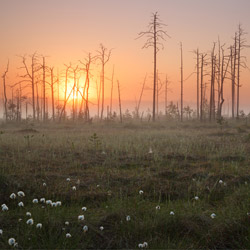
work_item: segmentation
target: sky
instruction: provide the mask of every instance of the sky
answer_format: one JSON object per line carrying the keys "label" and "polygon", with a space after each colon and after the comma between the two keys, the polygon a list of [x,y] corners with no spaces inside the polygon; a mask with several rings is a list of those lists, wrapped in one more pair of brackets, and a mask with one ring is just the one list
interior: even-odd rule
{"label": "sky", "polygon": [[[183,45],[184,71],[184,80],[195,70],[195,55],[191,52],[199,47],[200,52],[210,53],[213,44],[220,36],[221,44],[225,43],[225,49],[233,43],[233,36],[240,22],[247,33],[246,38],[250,42],[249,34],[250,30],[250,0],[123,0],[4,0],[0,0],[0,32],[1,36],[0,53],[0,74],[4,71],[8,58],[10,62],[10,68],[7,81],[9,85],[18,81],[18,77],[22,72],[20,59],[17,55],[31,54],[36,52],[45,56],[48,64],[62,71],[65,64],[71,62],[75,65],[86,57],[86,53],[90,52],[94,55],[99,48],[100,43],[112,51],[111,58],[106,67],[106,77],[111,77],[113,66],[115,67],[115,81],[119,80],[121,87],[121,96],[124,103],[131,109],[139,97],[142,84],[146,72],[148,76],[145,90],[142,100],[144,106],[150,105],[152,98],[153,48],[142,49],[145,39],[137,39],[139,32],[147,30],[147,26],[151,19],[153,13],[157,11],[162,22],[167,25],[165,29],[171,38],[167,38],[164,42],[164,49],[158,52],[157,61],[159,76],[163,82],[167,74],[170,82],[169,100],[180,102],[180,41]],[[250,71],[246,69],[242,71],[241,108],[249,110],[250,102]],[[194,106],[196,99],[196,79],[194,75],[184,82],[184,105]],[[98,77],[100,65],[93,66],[92,91],[92,99],[95,99],[95,82]],[[225,86],[227,90],[225,94],[226,103],[225,107],[229,105],[230,94],[229,89],[230,83],[226,82]],[[246,59],[250,59],[250,51],[246,49],[242,52]],[[106,85],[108,90],[111,82],[107,80]],[[159,98],[163,104],[164,95]],[[0,89],[0,96],[2,96],[2,83]],[[109,98],[108,91],[105,98]]]}

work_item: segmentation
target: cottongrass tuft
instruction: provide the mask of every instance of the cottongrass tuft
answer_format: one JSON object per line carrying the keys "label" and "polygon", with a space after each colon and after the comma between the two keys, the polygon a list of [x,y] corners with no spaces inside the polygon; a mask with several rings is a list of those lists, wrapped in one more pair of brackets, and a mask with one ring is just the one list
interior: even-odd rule
{"label": "cottongrass tuft", "polygon": [[102,226],[100,226],[100,230],[103,231],[104,229],[104,227]]}
{"label": "cottongrass tuft", "polygon": [[0,235],[4,234],[3,233],[3,230],[1,228],[0,230]]}
{"label": "cottongrass tuft", "polygon": [[41,229],[42,228],[42,224],[41,223],[37,223],[36,227],[37,229]]}
{"label": "cottongrass tuft", "polygon": [[141,195],[144,193],[143,190],[140,190],[139,193]]}
{"label": "cottongrass tuft", "polygon": [[215,215],[217,214],[213,213],[209,216],[213,219],[217,216]]}
{"label": "cottongrass tuft", "polygon": [[45,201],[45,198],[40,198],[40,202],[43,203],[45,203],[46,199]]}
{"label": "cottongrass tuft", "polygon": [[131,219],[131,218],[128,214],[126,217],[126,221],[130,221]]}
{"label": "cottongrass tuft", "polygon": [[65,225],[69,225],[69,222],[67,221],[66,220]]}
{"label": "cottongrass tuft", "polygon": [[13,192],[10,196],[10,199],[15,199],[16,198],[16,194],[14,193]]}
{"label": "cottongrass tuft", "polygon": [[199,200],[199,197],[197,196],[194,197],[195,200]]}
{"label": "cottongrass tuft", "polygon": [[160,206],[158,204],[156,207],[156,210],[160,210]]}
{"label": "cottongrass tuft", "polygon": [[13,246],[16,242],[14,238],[9,238],[8,243],[10,246]]}
{"label": "cottongrass tuft", "polygon": [[24,207],[24,203],[23,202],[19,202],[18,205],[20,207]]}
{"label": "cottongrass tuft", "polygon": [[37,200],[36,198],[32,200],[32,203],[37,204],[38,202],[38,198]]}
{"label": "cottongrass tuft", "polygon": [[26,212],[26,216],[31,216],[31,213],[30,212]]}
{"label": "cottongrass tuft", "polygon": [[84,220],[84,215],[79,215],[78,218],[78,220]]}
{"label": "cottongrass tuft", "polygon": [[23,191],[18,191],[17,194],[19,197],[25,197],[25,195]]}
{"label": "cottongrass tuft", "polygon": [[171,210],[170,215],[174,215],[176,214],[172,211]]}
{"label": "cottongrass tuft", "polygon": [[83,227],[83,231],[86,232],[88,231],[88,226],[86,225],[84,226]]}
{"label": "cottongrass tuft", "polygon": [[33,225],[34,223],[33,219],[31,218],[27,220],[26,223],[28,225]]}
{"label": "cottongrass tuft", "polygon": [[76,190],[76,186],[73,186],[72,189],[73,190],[75,191]]}
{"label": "cottongrass tuft", "polygon": [[5,204],[3,204],[2,207],[2,211],[8,211],[9,209],[7,205]]}
{"label": "cottongrass tuft", "polygon": [[87,207],[82,207],[82,211],[86,211],[87,209]]}
{"label": "cottongrass tuft", "polygon": [[67,233],[66,236],[66,238],[71,238],[72,237],[70,233]]}

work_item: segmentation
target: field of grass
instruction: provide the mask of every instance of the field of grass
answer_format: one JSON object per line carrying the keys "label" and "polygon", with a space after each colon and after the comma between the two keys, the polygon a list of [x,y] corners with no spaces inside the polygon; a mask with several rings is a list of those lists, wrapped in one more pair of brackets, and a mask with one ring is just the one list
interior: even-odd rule
{"label": "field of grass", "polygon": [[[14,248],[7,243],[10,238],[14,238],[17,243],[16,247],[22,249],[30,248],[41,249],[55,248],[60,249],[82,248],[95,249],[133,249],[138,248],[161,249],[200,248],[204,249],[239,248],[250,249],[250,126],[240,122],[221,126],[216,124],[187,122],[177,123],[158,122],[138,124],[134,123],[118,124],[68,124],[44,125],[40,124],[4,125],[0,126],[0,205],[2,205],[0,213],[0,248]],[[61,203],[45,204],[41,198]],[[25,197],[19,197],[17,191],[24,191]],[[33,221],[33,225],[28,225],[27,222],[31,217]],[[85,215],[83,220],[79,220],[78,215]],[[41,229],[36,227],[37,223],[42,223]],[[12,193],[16,195],[15,199],[9,198]],[[22,200],[24,207],[17,206]],[[29,211],[31,215],[25,215]]]}

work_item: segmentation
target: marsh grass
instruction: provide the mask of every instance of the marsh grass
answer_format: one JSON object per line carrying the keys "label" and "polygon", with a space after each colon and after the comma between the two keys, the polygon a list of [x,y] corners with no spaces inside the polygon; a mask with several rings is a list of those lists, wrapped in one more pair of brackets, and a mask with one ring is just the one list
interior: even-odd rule
{"label": "marsh grass", "polygon": [[[204,124],[188,122],[182,124],[158,122],[154,124],[142,123],[112,124],[74,125],[70,124],[46,125],[36,124],[32,126],[23,125],[19,127],[2,125],[0,145],[0,203],[8,205],[10,211],[0,212],[0,227],[4,232],[0,239],[0,248],[8,248],[8,239],[14,236],[20,248],[55,248],[59,249],[80,248],[98,249],[103,248],[137,248],[140,242],[148,242],[149,248],[215,248],[250,248],[250,209],[249,138],[250,128],[241,124],[228,123],[223,127],[216,124]],[[62,206],[54,207],[41,203],[33,205],[32,200],[40,197],[62,202]],[[26,197],[12,200],[8,197],[12,192],[16,193],[20,190],[24,190]],[[35,224],[31,226],[26,224],[26,211],[30,211]],[[77,218],[81,214],[85,214],[85,220],[79,222]],[[17,207],[17,203],[22,200],[25,204],[24,208]],[[85,233],[81,228],[88,224],[89,230]],[[36,223],[42,223],[42,229],[35,228]],[[81,211],[82,205],[88,208],[86,212]],[[209,216],[213,213],[217,214],[214,220]],[[126,221],[127,214],[131,217],[131,221]],[[70,233],[72,237],[66,238],[66,233]],[[65,221],[70,221],[69,226],[65,225]],[[143,194],[139,195],[139,190],[144,190]],[[160,210],[156,210],[156,205],[160,205]],[[103,231],[99,230],[101,226],[105,227]],[[174,211],[174,215],[170,215],[170,211]],[[75,186],[76,190],[71,189]],[[196,195],[199,199],[195,200]]]}

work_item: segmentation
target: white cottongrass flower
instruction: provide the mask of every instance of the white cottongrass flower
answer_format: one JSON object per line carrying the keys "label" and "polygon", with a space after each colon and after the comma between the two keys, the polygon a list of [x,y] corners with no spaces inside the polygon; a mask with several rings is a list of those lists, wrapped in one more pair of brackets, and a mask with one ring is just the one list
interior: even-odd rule
{"label": "white cottongrass flower", "polygon": [[31,213],[30,212],[26,212],[26,216],[31,216]]}
{"label": "white cottongrass flower", "polygon": [[14,238],[9,238],[8,243],[10,246],[14,245],[16,241],[15,240]]}
{"label": "white cottongrass flower", "polygon": [[250,216],[250,213],[248,212],[247,211],[247,216]]}
{"label": "white cottongrass flower", "polygon": [[3,230],[1,228],[0,230],[0,235],[4,234],[3,233]]}
{"label": "white cottongrass flower", "polygon": [[199,200],[199,197],[197,196],[194,197],[195,200]]}
{"label": "white cottongrass flower", "polygon": [[24,197],[25,195],[23,191],[18,191],[17,194],[19,197]]}
{"label": "white cottongrass flower", "polygon": [[16,248],[18,247],[18,243],[16,241],[14,244],[15,249]]}
{"label": "white cottongrass flower", "polygon": [[213,219],[217,216],[215,215],[217,214],[213,213],[209,216]]}
{"label": "white cottongrass flower", "polygon": [[143,190],[140,190],[139,193],[141,195],[144,193]]}
{"label": "white cottongrass flower", "polygon": [[160,206],[158,204],[156,207],[156,210],[160,210]]}
{"label": "white cottongrass flower", "polygon": [[23,220],[20,218],[19,217],[18,222],[21,222]]}
{"label": "white cottongrass flower", "polygon": [[65,180],[69,182],[69,181],[72,179],[68,178]]}
{"label": "white cottongrass flower", "polygon": [[87,207],[82,207],[82,211],[86,211],[87,209]]}
{"label": "white cottongrass flower", "polygon": [[57,205],[57,203],[56,202],[52,202],[51,206],[54,207],[58,206]]}
{"label": "white cottongrass flower", "polygon": [[40,202],[43,203],[45,203],[45,198],[40,198]]}
{"label": "white cottongrass flower", "polygon": [[28,225],[33,225],[34,223],[33,219],[31,218],[27,220],[26,223]]}
{"label": "white cottongrass flower", "polygon": [[104,227],[102,226],[100,226],[100,230],[103,231],[104,229]]}
{"label": "white cottongrass flower", "polygon": [[176,214],[172,211],[171,210],[170,215],[174,215]]}
{"label": "white cottongrass flower", "polygon": [[146,242],[144,242],[143,245],[144,248],[147,248],[148,247],[148,243]]}
{"label": "white cottongrass flower", "polygon": [[46,200],[46,204],[48,205],[52,205],[52,201],[50,200]]}
{"label": "white cottongrass flower", "polygon": [[75,191],[76,190],[76,186],[73,186],[72,189],[73,190]]}
{"label": "white cottongrass flower", "polygon": [[2,211],[8,211],[9,209],[7,205],[3,204],[2,207]]}
{"label": "white cottongrass flower", "polygon": [[7,206],[6,205],[6,204],[2,204],[1,207]]}
{"label": "white cottongrass flower", "polygon": [[42,224],[41,223],[37,223],[36,228],[41,229],[42,228]]}
{"label": "white cottongrass flower", "polygon": [[88,231],[88,226],[86,225],[84,226],[83,227],[83,231],[86,232]]}
{"label": "white cottongrass flower", "polygon": [[139,248],[143,248],[143,244],[141,243],[139,243],[138,246]]}
{"label": "white cottongrass flower", "polygon": [[36,198],[32,200],[32,203],[37,204],[38,202],[38,198],[37,200]]}
{"label": "white cottongrass flower", "polygon": [[148,153],[151,154],[153,153],[152,148],[150,146],[149,151]]}
{"label": "white cottongrass flower", "polygon": [[97,188],[101,187],[99,186],[101,185],[97,184]]}
{"label": "white cottongrass flower", "polygon": [[18,205],[20,207],[24,207],[24,203],[23,202],[19,202]]}
{"label": "white cottongrass flower", "polygon": [[69,222],[67,221],[66,220],[65,225],[69,225]]}
{"label": "white cottongrass flower", "polygon": [[66,238],[71,238],[72,237],[70,233],[67,233],[66,236]]}
{"label": "white cottongrass flower", "polygon": [[14,193],[13,192],[10,196],[11,199],[15,199],[16,198],[16,194]]}
{"label": "white cottongrass flower", "polygon": [[44,182],[43,185],[45,187],[48,185]]}
{"label": "white cottongrass flower", "polygon": [[128,214],[126,217],[126,221],[130,221],[131,219],[131,218]]}
{"label": "white cottongrass flower", "polygon": [[78,220],[84,220],[84,215],[79,215],[78,218]]}
{"label": "white cottongrass flower", "polygon": [[62,204],[62,202],[61,201],[57,201],[56,204],[56,206],[61,206]]}
{"label": "white cottongrass flower", "polygon": [[223,181],[221,180],[219,180],[219,184],[223,184]]}

